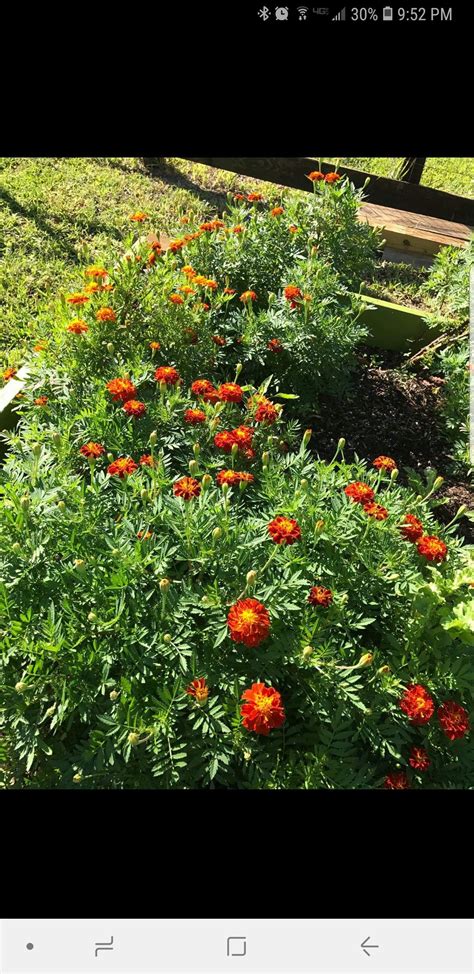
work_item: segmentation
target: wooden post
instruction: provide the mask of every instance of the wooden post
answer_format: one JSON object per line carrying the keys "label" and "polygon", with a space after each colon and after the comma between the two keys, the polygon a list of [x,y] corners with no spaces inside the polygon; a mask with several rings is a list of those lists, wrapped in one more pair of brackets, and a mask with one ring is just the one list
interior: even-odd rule
{"label": "wooden post", "polygon": [[426,158],[409,158],[404,159],[397,176],[400,180],[416,184],[420,183],[426,160]]}

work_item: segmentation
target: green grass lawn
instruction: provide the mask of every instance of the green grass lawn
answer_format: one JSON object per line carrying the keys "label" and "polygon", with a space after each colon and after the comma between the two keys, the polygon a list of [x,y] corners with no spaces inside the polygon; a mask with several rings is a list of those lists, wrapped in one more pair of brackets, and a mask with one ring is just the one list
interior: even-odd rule
{"label": "green grass lawn", "polygon": [[[472,198],[474,194],[474,158],[469,157],[427,158],[421,181],[423,185]],[[364,158],[354,157],[346,157],[338,160],[340,164],[359,169],[375,174],[392,178],[396,178],[398,168],[403,161],[402,157],[393,158],[381,157]]]}
{"label": "green grass lawn", "polygon": [[[182,233],[179,218],[185,214],[207,219],[225,204],[225,195],[229,190],[254,188],[257,182],[231,173],[178,159],[163,159],[153,176],[138,158],[5,158],[0,160],[0,191],[2,202],[0,213],[0,368],[18,365],[35,338],[38,320],[46,323],[59,293],[78,287],[82,262],[101,262],[132,226],[128,216],[139,208],[151,214],[153,228]],[[473,159],[433,159],[428,161],[425,179],[439,188],[472,194],[474,163]],[[339,161],[391,175],[399,159],[345,159]],[[281,195],[277,185],[259,184],[270,203]]]}

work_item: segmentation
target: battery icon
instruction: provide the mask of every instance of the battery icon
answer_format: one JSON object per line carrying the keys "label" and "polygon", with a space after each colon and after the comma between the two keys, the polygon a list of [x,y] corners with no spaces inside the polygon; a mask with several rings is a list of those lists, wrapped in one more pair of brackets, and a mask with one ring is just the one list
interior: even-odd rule
{"label": "battery icon", "polygon": [[393,8],[387,6],[383,8],[383,20],[392,21],[393,19]]}

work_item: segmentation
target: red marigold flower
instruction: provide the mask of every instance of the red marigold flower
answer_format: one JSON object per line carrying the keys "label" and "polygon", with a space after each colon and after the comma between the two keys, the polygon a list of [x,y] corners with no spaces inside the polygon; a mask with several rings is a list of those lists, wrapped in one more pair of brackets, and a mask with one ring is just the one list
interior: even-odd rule
{"label": "red marigold flower", "polygon": [[450,740],[461,738],[467,734],[470,729],[469,715],[465,708],[453,700],[449,700],[440,705],[437,712],[438,720],[443,731]]}
{"label": "red marigold flower", "polygon": [[424,535],[416,541],[418,553],[430,561],[442,561],[446,558],[447,552],[447,546],[442,540],[435,536]]}
{"label": "red marigold flower", "polygon": [[76,319],[67,325],[67,331],[74,334],[78,335],[89,332],[89,326],[85,322],[78,319]]}
{"label": "red marigold flower", "polygon": [[100,266],[94,265],[85,270],[85,275],[97,279],[106,278],[108,275],[108,271],[104,268]]}
{"label": "red marigold flower", "polygon": [[238,384],[229,382],[220,385],[217,391],[221,400],[225,402],[242,403],[243,395],[242,387]]}
{"label": "red marigold flower", "polygon": [[180,305],[184,304],[184,300],[180,295],[176,294],[171,294],[169,297],[169,301],[175,305]]}
{"label": "red marigold flower", "polygon": [[224,338],[220,336],[216,335],[215,334],[212,338],[213,343],[220,347],[224,347],[226,344],[226,342]]}
{"label": "red marigold flower", "polygon": [[394,459],[385,455],[381,455],[373,460],[373,466],[380,470],[390,472],[397,469],[397,465]]}
{"label": "red marigold flower", "polygon": [[137,390],[134,384],[129,379],[121,378],[117,378],[108,382],[106,388],[112,395],[113,401],[120,401],[124,402],[136,398]]}
{"label": "red marigold flower", "polygon": [[398,527],[405,539],[415,543],[423,534],[423,526],[420,520],[411,514],[405,515],[403,524]]}
{"label": "red marigold flower", "polygon": [[101,444],[91,441],[82,446],[79,451],[82,455],[88,459],[96,459],[105,453],[105,448]]}
{"label": "red marigold flower", "polygon": [[263,196],[262,194],[257,192],[254,192],[247,195],[247,200],[251,202],[261,201],[263,200]]}
{"label": "red marigold flower", "polygon": [[66,301],[71,304],[83,304],[87,303],[90,299],[88,296],[81,293],[72,293],[66,297]]}
{"label": "red marigold flower", "polygon": [[235,442],[235,440],[232,432],[228,431],[223,431],[216,434],[214,438],[214,444],[217,448],[222,449],[225,453],[230,453]]}
{"label": "red marigold flower", "polygon": [[231,434],[233,438],[233,442],[238,444],[240,450],[244,451],[250,449],[251,447],[254,434],[254,430],[250,427],[242,425],[231,431]]}
{"label": "red marigold flower", "polygon": [[225,469],[219,472],[216,476],[216,481],[219,486],[221,486],[226,483],[232,486],[236,484],[240,481],[240,475],[237,471]]}
{"label": "red marigold flower", "polygon": [[157,382],[164,382],[169,386],[176,385],[180,381],[180,377],[179,373],[175,368],[171,367],[161,366],[156,369],[154,377]]}
{"label": "red marigold flower", "polygon": [[296,286],[288,286],[284,288],[284,295],[286,299],[290,302],[290,306],[292,309],[298,307],[298,301],[303,300],[303,294],[300,288]]}
{"label": "red marigold flower", "polygon": [[220,401],[219,394],[217,390],[213,388],[209,391],[204,393],[202,397],[204,402],[214,405]]}
{"label": "red marigold flower", "polygon": [[388,510],[381,505],[377,503],[373,502],[367,502],[363,504],[363,508],[367,515],[376,519],[377,520],[385,520],[388,516]]}
{"label": "red marigold flower", "polygon": [[409,785],[408,779],[406,773],[402,771],[398,772],[393,772],[386,777],[384,783],[384,788],[389,789],[395,790],[408,789]]}
{"label": "red marigold flower", "polygon": [[242,697],[246,702],[241,707],[242,724],[248,730],[267,736],[272,729],[282,726],[285,721],[286,717],[280,693],[272,687],[268,687],[262,683],[254,683],[250,689],[244,691]]}
{"label": "red marigold flower", "polygon": [[130,416],[137,418],[145,414],[147,410],[146,404],[134,399],[130,399],[125,402],[123,406],[123,410]]}
{"label": "red marigold flower", "polygon": [[140,457],[140,462],[139,460],[140,465],[144,466],[153,467],[154,465],[154,460],[152,455],[149,454],[145,454]]}
{"label": "red marigold flower", "polygon": [[241,225],[236,225],[233,229],[232,227],[232,232],[235,234],[239,234],[243,232],[244,231],[244,227]]}
{"label": "red marigold flower", "polygon": [[117,317],[115,312],[112,308],[108,307],[104,307],[97,310],[96,315],[96,319],[99,321],[109,321],[113,322],[117,320]]}
{"label": "red marigold flower", "polygon": [[204,302],[200,302],[193,306],[197,310],[201,309],[205,311],[209,311],[210,310],[210,306],[208,303]]}
{"label": "red marigold flower", "polygon": [[333,593],[327,588],[318,585],[311,588],[308,598],[308,602],[312,605],[317,606],[327,607],[333,602]]}
{"label": "red marigold flower", "polygon": [[366,484],[359,482],[353,482],[345,487],[344,491],[349,498],[354,502],[362,504],[373,501],[375,495],[373,489]]}
{"label": "red marigold flower", "polygon": [[156,341],[153,341],[149,343],[149,345],[150,349],[154,351],[159,350],[161,347],[160,343]]}
{"label": "red marigold flower", "polygon": [[107,471],[109,475],[116,475],[122,478],[133,473],[139,467],[130,457],[122,457],[119,458],[108,466]]}
{"label": "red marigold flower", "polygon": [[401,709],[407,716],[412,724],[417,725],[422,725],[428,722],[433,715],[435,707],[434,702],[427,690],[422,685],[414,684],[409,684],[406,688],[405,692],[399,703]]}
{"label": "red marigold flower", "polygon": [[282,214],[283,214],[284,210],[281,206],[276,206],[278,207],[274,207],[271,211],[271,215],[274,216],[278,216]]}
{"label": "red marigold flower", "polygon": [[237,200],[242,200],[246,199],[245,195],[242,193],[234,193],[234,194],[233,198]]}
{"label": "red marigold flower", "polygon": [[231,608],[228,614],[227,622],[232,640],[250,647],[256,647],[267,638],[270,630],[270,617],[267,609],[263,604],[252,598],[237,601]]}
{"label": "red marigold flower", "polygon": [[201,486],[197,480],[191,477],[184,476],[173,484],[173,489],[174,495],[183,498],[186,502],[193,498],[198,497],[201,491]]}
{"label": "red marigold flower", "polygon": [[34,400],[34,404],[41,407],[45,405],[48,401],[48,397],[44,395],[42,395]]}
{"label": "red marigold flower", "polygon": [[186,693],[194,697],[199,704],[203,703],[207,700],[209,693],[209,689],[207,686],[206,678],[203,677],[194,679],[190,685],[186,688]]}
{"label": "red marigold flower", "polygon": [[148,214],[146,212],[142,211],[138,211],[130,215],[129,219],[134,222],[143,222],[148,218]]}
{"label": "red marigold flower", "polygon": [[236,293],[236,291],[235,289],[226,287],[226,288],[223,289],[223,293],[228,295],[232,295]]}
{"label": "red marigold flower", "polygon": [[214,386],[209,380],[205,379],[198,379],[193,382],[191,386],[191,392],[196,396],[201,397],[206,393],[214,391]]}
{"label": "red marigold flower", "polygon": [[292,544],[301,538],[301,530],[296,520],[283,516],[278,516],[268,524],[268,531],[273,541],[277,544]]}
{"label": "red marigold flower", "polygon": [[5,382],[9,381],[10,379],[15,377],[17,373],[16,369],[12,367],[8,367],[3,373],[3,378]]}
{"label": "red marigold flower", "polygon": [[249,303],[257,299],[257,293],[252,290],[248,290],[243,292],[240,296],[239,300],[245,304]]}
{"label": "red marigold flower", "polygon": [[341,179],[341,175],[335,172],[329,172],[324,178],[325,182],[329,183],[333,183]]}
{"label": "red marigold flower", "polygon": [[324,175],[322,172],[318,171],[313,171],[308,174],[307,178],[311,180],[313,182],[324,180]]}
{"label": "red marigold flower", "polygon": [[279,339],[273,337],[267,344],[267,348],[273,352],[276,353],[283,351],[283,346]]}
{"label": "red marigold flower", "polygon": [[152,536],[154,531],[148,530],[145,532],[141,531],[137,532],[137,538],[140,540],[149,540]]}
{"label": "red marigold flower", "polygon": [[431,760],[426,749],[420,746],[413,746],[410,754],[409,761],[410,766],[416,770],[422,771],[427,770],[431,763]]}
{"label": "red marigold flower", "polygon": [[266,422],[272,424],[278,419],[279,414],[277,408],[271,402],[267,401],[259,404],[255,413],[254,418],[256,422]]}
{"label": "red marigold flower", "polygon": [[204,423],[206,419],[206,415],[202,410],[194,409],[187,409],[184,413],[183,417],[185,422],[191,425],[195,425],[199,424]]}
{"label": "red marigold flower", "polygon": [[242,482],[250,483],[254,482],[255,478],[251,473],[247,472],[241,472],[237,475],[239,476],[239,481]]}

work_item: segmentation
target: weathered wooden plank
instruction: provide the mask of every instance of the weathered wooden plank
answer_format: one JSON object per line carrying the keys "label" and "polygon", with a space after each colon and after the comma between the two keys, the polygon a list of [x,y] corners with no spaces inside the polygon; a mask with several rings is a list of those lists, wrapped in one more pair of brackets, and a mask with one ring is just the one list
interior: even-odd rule
{"label": "weathered wooden plank", "polygon": [[[396,180],[345,167],[339,165],[338,172],[342,175],[347,175],[357,188],[362,188],[367,179],[371,180],[365,189],[366,198],[368,202],[456,222],[474,226],[474,200],[400,180]],[[312,169],[320,169],[325,173],[333,171],[335,166],[307,157],[282,157],[268,158],[246,157],[232,158],[228,157],[196,158],[184,157],[191,161],[237,173],[246,176],[302,190],[312,191],[312,185],[307,176]]]}
{"label": "weathered wooden plank", "polygon": [[372,204],[363,204],[359,211],[359,219],[365,220],[372,226],[381,228],[383,236],[388,246],[430,256],[436,254],[442,246],[449,245],[463,247],[467,246],[472,232],[468,226],[391,208],[382,207]]}

